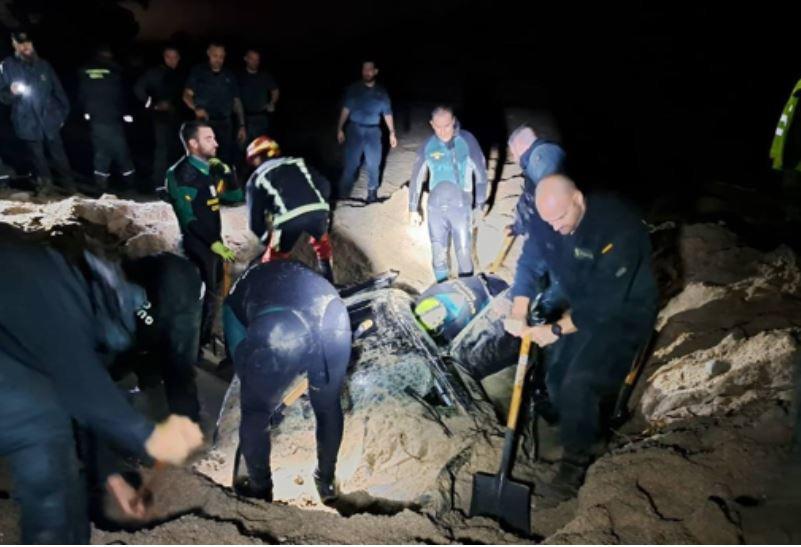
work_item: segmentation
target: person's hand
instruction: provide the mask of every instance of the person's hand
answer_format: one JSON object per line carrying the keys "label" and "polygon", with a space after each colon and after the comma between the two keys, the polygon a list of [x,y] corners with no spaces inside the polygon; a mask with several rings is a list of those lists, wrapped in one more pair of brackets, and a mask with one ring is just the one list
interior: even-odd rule
{"label": "person's hand", "polygon": [[344,131],[340,129],[340,130],[337,131],[337,140],[339,144],[343,144],[344,143],[346,139]]}
{"label": "person's hand", "polygon": [[158,461],[174,465],[181,465],[191,453],[202,445],[203,435],[198,425],[186,417],[172,414],[165,421],[157,424],[150,436],[145,443],[145,450],[151,457]]}
{"label": "person's hand", "polygon": [[552,344],[560,338],[552,332],[550,324],[543,324],[541,325],[536,325],[528,328],[523,331],[523,335],[528,334],[533,342],[537,345],[542,348]]}
{"label": "person's hand", "polygon": [[147,505],[146,501],[137,490],[132,487],[120,474],[112,474],[107,478],[106,485],[106,489],[112,499],[122,512],[125,518],[135,520],[145,520],[147,513]]}
{"label": "person's hand", "polygon": [[20,82],[13,82],[10,87],[10,90],[13,95],[20,96],[26,94],[27,87],[24,83]]}
{"label": "person's hand", "polygon": [[269,113],[274,113],[276,109],[276,108],[275,104],[271,103],[267,103],[265,107],[265,110]]}
{"label": "person's hand", "polygon": [[238,129],[237,136],[237,140],[239,143],[241,145],[245,143],[247,136],[246,127],[242,126]]}
{"label": "person's hand", "polygon": [[516,337],[520,337],[526,325],[525,319],[517,317],[510,316],[504,319],[503,324],[505,331],[511,335]]}
{"label": "person's hand", "polygon": [[409,212],[408,216],[408,220],[410,225],[416,227],[422,225],[422,217],[420,213],[418,212]]}
{"label": "person's hand", "polygon": [[398,140],[394,131],[389,133],[389,143],[391,147],[392,148],[396,148],[398,144]]}
{"label": "person's hand", "polygon": [[224,261],[228,262],[232,262],[235,260],[236,256],[234,252],[220,241],[216,241],[210,246],[211,251],[220,256]]}
{"label": "person's hand", "polygon": [[510,237],[518,235],[514,224],[511,224],[504,227],[504,234],[506,237]]}
{"label": "person's hand", "polygon": [[196,119],[201,120],[208,120],[209,116],[207,111],[203,108],[199,107],[194,110],[196,118]]}

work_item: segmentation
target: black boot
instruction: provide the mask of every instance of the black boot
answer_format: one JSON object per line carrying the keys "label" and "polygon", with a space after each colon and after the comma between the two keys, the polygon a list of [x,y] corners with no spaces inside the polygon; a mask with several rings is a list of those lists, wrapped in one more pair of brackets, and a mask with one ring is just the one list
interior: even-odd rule
{"label": "black boot", "polygon": [[257,485],[253,483],[249,477],[238,477],[235,481],[233,487],[236,494],[240,496],[269,502],[273,502],[273,486],[271,481],[262,485]]}
{"label": "black boot", "polygon": [[378,189],[368,189],[367,203],[370,204],[374,203],[378,201],[377,190]]}
{"label": "black boot", "polygon": [[323,477],[318,469],[315,469],[313,477],[319,495],[322,502],[326,504],[336,500],[339,496],[339,493],[335,483],[334,477]]}
{"label": "black boot", "polygon": [[558,503],[571,499],[577,496],[578,492],[584,481],[586,471],[590,464],[590,456],[583,454],[574,454],[566,453],[564,457],[560,462],[557,474],[551,482],[546,484],[541,488],[539,493],[544,497]]}

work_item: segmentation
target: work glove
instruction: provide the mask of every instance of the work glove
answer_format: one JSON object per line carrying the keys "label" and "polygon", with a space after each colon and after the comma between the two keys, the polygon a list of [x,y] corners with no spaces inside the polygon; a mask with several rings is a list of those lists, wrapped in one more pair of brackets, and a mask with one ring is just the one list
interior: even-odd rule
{"label": "work glove", "polygon": [[213,170],[218,173],[227,174],[231,172],[230,167],[219,159],[217,158],[211,158],[208,163],[209,163],[210,170]]}
{"label": "work glove", "polygon": [[145,444],[145,450],[151,457],[158,461],[174,465],[181,465],[192,452],[200,447],[203,441],[203,435],[198,425],[186,417],[173,414],[156,426]]}
{"label": "work glove", "polygon": [[420,213],[416,212],[409,212],[408,218],[409,220],[410,225],[417,227],[418,226],[422,225],[422,217]]}
{"label": "work glove", "polygon": [[235,253],[220,241],[216,241],[210,247],[211,251],[220,256],[224,261],[229,262],[233,262],[236,257]]}

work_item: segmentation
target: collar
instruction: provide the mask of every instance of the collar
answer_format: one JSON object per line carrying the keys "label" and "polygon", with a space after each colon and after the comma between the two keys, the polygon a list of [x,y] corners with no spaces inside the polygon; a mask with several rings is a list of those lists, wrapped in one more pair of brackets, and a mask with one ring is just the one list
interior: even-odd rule
{"label": "collar", "polygon": [[541,138],[537,138],[532,144],[521,156],[519,162],[521,168],[525,171],[530,160],[531,155],[536,148],[551,141]]}
{"label": "collar", "polygon": [[187,156],[189,163],[205,175],[209,176],[209,171],[210,167],[208,162],[194,155],[189,155]]}

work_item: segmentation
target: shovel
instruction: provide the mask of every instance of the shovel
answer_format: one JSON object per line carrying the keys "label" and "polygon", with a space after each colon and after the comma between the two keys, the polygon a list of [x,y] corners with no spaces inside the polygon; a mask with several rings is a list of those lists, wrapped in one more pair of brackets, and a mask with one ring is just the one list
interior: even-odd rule
{"label": "shovel", "polygon": [[512,397],[510,406],[500,467],[498,474],[477,473],[474,477],[472,498],[470,512],[471,516],[485,516],[497,519],[501,523],[526,535],[530,535],[530,509],[531,487],[525,484],[511,480],[510,474],[514,452],[515,436],[528,362],[531,340],[529,336],[524,336],[521,344]]}
{"label": "shovel", "polygon": [[516,238],[516,235],[507,235],[504,239],[501,249],[499,253],[488,269],[488,273],[495,273],[501,267],[511,248]]}

